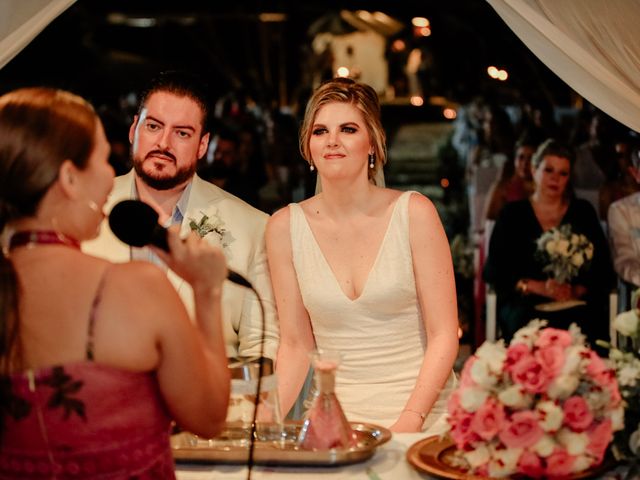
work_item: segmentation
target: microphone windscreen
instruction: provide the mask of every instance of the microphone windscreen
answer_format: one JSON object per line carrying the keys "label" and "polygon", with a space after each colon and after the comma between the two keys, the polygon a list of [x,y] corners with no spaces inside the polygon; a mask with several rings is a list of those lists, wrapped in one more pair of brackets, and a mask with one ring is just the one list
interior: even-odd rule
{"label": "microphone windscreen", "polygon": [[109,226],[118,239],[127,244],[136,247],[142,247],[152,242],[154,231],[158,226],[158,214],[152,207],[145,203],[137,200],[124,200],[115,205],[109,215]]}

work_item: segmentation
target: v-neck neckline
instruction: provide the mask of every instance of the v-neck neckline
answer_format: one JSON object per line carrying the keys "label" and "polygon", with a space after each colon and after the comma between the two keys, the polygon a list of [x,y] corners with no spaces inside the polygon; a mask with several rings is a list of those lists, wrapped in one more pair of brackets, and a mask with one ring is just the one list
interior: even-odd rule
{"label": "v-neck neckline", "polygon": [[362,288],[358,296],[354,298],[349,297],[342,288],[331,265],[319,244],[305,214],[303,208],[297,205],[304,220],[305,225],[313,239],[313,242],[333,280],[333,282],[344,298],[350,303],[354,303],[360,300],[367,290],[372,274],[376,269],[388,238],[391,226],[396,216],[399,202],[402,197],[412,192],[404,192],[396,199],[383,236],[374,260],[370,268]]}

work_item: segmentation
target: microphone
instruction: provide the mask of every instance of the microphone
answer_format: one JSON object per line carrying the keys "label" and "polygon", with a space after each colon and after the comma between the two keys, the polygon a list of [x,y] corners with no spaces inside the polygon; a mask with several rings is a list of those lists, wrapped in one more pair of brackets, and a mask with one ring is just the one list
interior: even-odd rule
{"label": "microphone", "polygon": [[[114,206],[109,215],[109,225],[116,237],[126,244],[135,247],[143,247],[150,244],[168,252],[167,230],[158,223],[158,213],[148,204],[138,200],[124,200]],[[236,284],[253,290],[251,283],[239,273],[229,270],[227,279]]]}

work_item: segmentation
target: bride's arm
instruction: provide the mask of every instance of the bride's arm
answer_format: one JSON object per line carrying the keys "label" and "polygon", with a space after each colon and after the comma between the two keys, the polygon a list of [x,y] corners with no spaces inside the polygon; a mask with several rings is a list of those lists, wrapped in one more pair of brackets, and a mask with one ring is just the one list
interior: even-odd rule
{"label": "bride's arm", "polygon": [[315,345],[309,317],[303,303],[293,263],[290,233],[290,213],[288,207],[275,213],[269,220],[265,234],[268,262],[277,310],[280,333],[280,342],[276,359],[279,399],[283,416],[287,414],[295,402],[307,375],[310,361],[308,355]]}
{"label": "bride's arm", "polygon": [[431,201],[421,195],[412,194],[409,205],[409,231],[416,286],[427,337],[427,347],[415,386],[399,418],[391,427],[391,431],[420,431],[425,417],[438,399],[440,392],[450,375],[458,352],[458,317],[454,274],[449,244],[437,212]]}

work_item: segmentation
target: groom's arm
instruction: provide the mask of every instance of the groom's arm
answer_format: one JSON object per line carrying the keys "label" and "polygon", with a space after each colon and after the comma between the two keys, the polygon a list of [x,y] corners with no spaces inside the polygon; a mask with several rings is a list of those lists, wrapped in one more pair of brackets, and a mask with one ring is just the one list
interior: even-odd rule
{"label": "groom's arm", "polygon": [[238,355],[243,356],[260,356],[260,343],[264,339],[264,356],[275,360],[279,341],[279,329],[277,321],[276,311],[268,265],[264,237],[264,232],[267,216],[259,222],[259,228],[255,228],[254,248],[251,249],[252,255],[248,262],[247,277],[260,296],[264,310],[264,336],[262,330],[262,324],[260,307],[254,293],[247,290],[244,296],[238,332]]}

